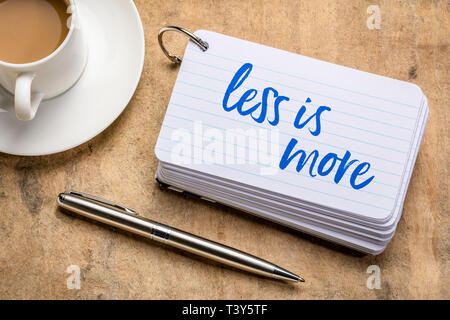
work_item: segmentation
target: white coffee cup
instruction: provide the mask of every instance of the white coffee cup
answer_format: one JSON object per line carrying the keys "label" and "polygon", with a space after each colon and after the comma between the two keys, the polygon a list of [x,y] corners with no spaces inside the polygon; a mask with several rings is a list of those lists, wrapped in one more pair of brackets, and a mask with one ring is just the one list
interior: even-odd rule
{"label": "white coffee cup", "polygon": [[14,95],[14,100],[16,116],[20,120],[31,120],[33,119],[42,100],[52,98],[63,93],[73,86],[80,77],[86,64],[87,56],[87,47],[82,33],[76,0],[69,0],[70,5],[68,9],[71,14],[70,27],[69,31],[65,39],[55,51],[43,59],[34,62],[23,64],[18,64],[8,63],[0,60],[0,85]]}

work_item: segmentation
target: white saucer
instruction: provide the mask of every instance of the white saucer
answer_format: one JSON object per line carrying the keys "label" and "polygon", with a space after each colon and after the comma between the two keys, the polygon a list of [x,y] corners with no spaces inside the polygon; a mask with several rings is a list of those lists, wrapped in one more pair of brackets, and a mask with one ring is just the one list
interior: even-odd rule
{"label": "white saucer", "polygon": [[132,97],[140,79],[144,61],[145,45],[143,27],[137,10],[132,0],[78,0],[79,12],[82,22],[82,27],[89,47],[88,60],[85,71],[77,83],[68,91],[62,95],[42,103],[34,120],[26,122],[20,121],[16,118],[11,96],[0,87],[0,107],[8,112],[0,112],[0,152],[18,155],[45,155],[64,151],[77,146],[93,138],[107,128],[123,111]]}

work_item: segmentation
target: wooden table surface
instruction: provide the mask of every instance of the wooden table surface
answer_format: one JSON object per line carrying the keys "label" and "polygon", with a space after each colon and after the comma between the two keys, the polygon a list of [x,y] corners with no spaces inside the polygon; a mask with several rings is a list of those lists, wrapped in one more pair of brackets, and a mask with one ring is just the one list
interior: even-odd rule
{"label": "wooden table surface", "polygon": [[[252,1],[238,0],[209,1],[135,0],[146,33],[146,57],[141,82],[131,102],[121,116],[103,133],[77,148],[59,154],[39,157],[22,157],[0,154],[0,298],[159,299],[259,299],[333,299],[352,298],[373,299],[428,298],[449,299],[449,200],[448,196],[450,69],[450,1],[300,1],[290,0]],[[428,98],[430,112],[427,127],[406,198],[403,214],[394,239],[380,256],[364,256],[346,249],[231,209],[180,196],[173,192],[160,190],[154,179],[157,162],[153,150],[178,71],[163,55],[157,44],[157,32],[163,25],[178,25],[192,30],[207,29],[338,64],[414,83],[420,86]],[[130,206],[150,218],[236,247],[275,262],[304,276],[308,282],[302,284],[288,284],[251,275],[197,259],[180,252],[64,215],[57,209],[56,197],[59,192],[70,188],[96,194]],[[366,285],[369,265],[379,265],[381,273],[381,289],[369,290]],[[381,28],[370,30],[366,24],[368,6],[377,4],[381,12]],[[67,289],[67,268],[72,265],[80,266],[81,289]],[[168,35],[172,49],[181,53],[188,40],[178,35]]]}

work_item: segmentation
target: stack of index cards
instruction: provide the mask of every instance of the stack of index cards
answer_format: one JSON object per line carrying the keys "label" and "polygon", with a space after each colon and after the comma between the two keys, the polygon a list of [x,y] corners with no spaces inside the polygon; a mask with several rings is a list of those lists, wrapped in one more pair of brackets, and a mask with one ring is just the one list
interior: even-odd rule
{"label": "stack of index cards", "polygon": [[401,215],[405,196],[424,131],[428,113],[427,99],[416,85],[344,67],[207,31],[197,31],[197,35],[209,44],[209,49],[203,53],[193,42],[188,45],[154,151],[160,162],[156,175],[160,182],[177,190],[183,190],[331,241],[371,254],[380,254],[392,238]]}

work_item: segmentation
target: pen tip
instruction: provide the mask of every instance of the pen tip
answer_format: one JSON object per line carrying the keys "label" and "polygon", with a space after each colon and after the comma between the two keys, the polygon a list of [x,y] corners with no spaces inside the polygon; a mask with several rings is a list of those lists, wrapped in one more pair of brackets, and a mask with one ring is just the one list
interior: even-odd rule
{"label": "pen tip", "polygon": [[278,267],[274,270],[273,274],[277,277],[285,280],[297,282],[299,281],[301,282],[305,282],[305,280],[301,277],[291,272],[279,267]]}
{"label": "pen tip", "polygon": [[63,202],[65,199],[65,194],[64,193],[60,193],[58,196],[58,200],[59,202]]}

